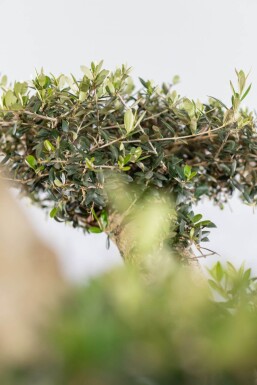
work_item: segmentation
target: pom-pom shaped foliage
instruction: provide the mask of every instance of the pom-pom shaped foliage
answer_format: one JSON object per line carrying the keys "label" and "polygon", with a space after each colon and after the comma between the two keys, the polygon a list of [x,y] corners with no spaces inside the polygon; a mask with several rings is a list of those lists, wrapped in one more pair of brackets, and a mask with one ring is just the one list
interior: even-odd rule
{"label": "pom-pom shaped foliage", "polygon": [[16,182],[39,205],[50,210],[50,216],[59,221],[68,221],[91,232],[105,232],[117,242],[120,233],[117,229],[122,223],[112,220],[116,213],[115,202],[115,188],[107,190],[112,192],[111,200],[105,188],[106,183],[111,184],[115,174],[135,197],[144,196],[150,189],[158,196],[160,190],[166,193],[176,202],[177,218],[171,244],[180,250],[185,250],[194,244],[199,248],[200,243],[208,240],[208,228],[215,225],[192,211],[192,205],[206,195],[221,206],[235,190],[239,190],[244,202],[254,205],[257,197],[256,176],[257,136],[253,113],[241,108],[241,103],[252,87],[247,85],[247,77],[242,70],[236,71],[237,85],[231,83],[232,99],[230,107],[212,96],[206,104],[180,96],[173,86],[179,79],[175,76],[172,84],[154,85],[152,81],[140,79],[141,85],[137,90],[130,76],[130,69],[124,65],[113,72],[103,69],[103,62],[91,64],[91,68],[81,66],[82,77],[46,75],[43,70],[30,82],[15,82],[13,86],[8,86],[6,76],[1,78],[2,100],[0,115],[0,148],[3,155],[2,162],[8,169],[8,178]]}

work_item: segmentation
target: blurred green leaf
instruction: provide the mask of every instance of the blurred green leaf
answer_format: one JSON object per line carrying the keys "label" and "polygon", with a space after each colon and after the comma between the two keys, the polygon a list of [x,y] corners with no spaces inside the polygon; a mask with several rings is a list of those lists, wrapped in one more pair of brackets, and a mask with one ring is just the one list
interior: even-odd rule
{"label": "blurred green leaf", "polygon": [[27,165],[33,169],[35,169],[37,165],[37,161],[33,155],[29,155],[27,156],[25,162],[26,160]]}
{"label": "blurred green leaf", "polygon": [[88,228],[89,232],[92,233],[102,233],[103,232],[100,228],[93,226],[92,226]]}
{"label": "blurred green leaf", "polygon": [[126,132],[129,133],[133,130],[134,126],[134,117],[133,113],[131,109],[127,109],[124,115],[124,124]]}

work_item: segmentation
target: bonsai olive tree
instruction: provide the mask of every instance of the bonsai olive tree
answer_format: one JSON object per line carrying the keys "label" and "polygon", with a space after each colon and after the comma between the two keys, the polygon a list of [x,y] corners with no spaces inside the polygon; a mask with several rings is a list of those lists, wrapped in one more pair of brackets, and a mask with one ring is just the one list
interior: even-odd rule
{"label": "bonsai olive tree", "polygon": [[[243,201],[250,205],[255,205],[257,196],[256,183],[257,136],[253,114],[239,106],[251,88],[243,71],[237,72],[237,87],[232,86],[232,103],[230,108],[212,96],[207,104],[181,97],[169,85],[155,86],[151,82],[140,79],[142,86],[137,92],[129,76],[129,69],[124,66],[113,73],[102,69],[102,63],[92,64],[90,68],[82,67],[83,77],[79,80],[72,76],[48,76],[41,71],[31,83],[16,82],[12,87],[8,87],[6,77],[1,78],[2,100],[0,115],[0,145],[2,156],[1,178],[10,180],[36,203],[50,212],[50,216],[59,222],[68,221],[88,232],[104,232],[117,244],[126,262],[138,261],[142,253],[152,256],[151,244],[158,247],[159,260],[149,268],[146,281],[138,269],[121,268],[94,280],[87,287],[74,288],[63,296],[58,312],[43,331],[44,347],[39,338],[39,353],[24,363],[14,361],[16,350],[11,353],[12,362],[0,367],[0,382],[16,385],[41,383],[69,385],[74,384],[146,384],[199,384],[236,385],[256,383],[257,330],[256,280],[243,265],[237,269],[229,262],[226,267],[219,262],[209,271],[209,285],[216,295],[214,300],[205,280],[197,279],[198,274],[175,264],[165,253],[176,250],[181,262],[190,262],[194,257],[190,249],[194,244],[201,252],[201,243],[208,240],[208,228],[215,225],[192,210],[193,205],[205,196],[222,206],[235,190],[240,190]],[[28,292],[27,287],[35,286],[34,260],[26,264],[24,271],[32,271],[31,282],[25,282],[9,261],[9,253],[13,254],[13,245],[10,241],[10,252],[5,245],[8,279],[3,275],[4,283],[9,282],[11,298],[17,291],[17,276],[21,282],[25,298]],[[32,312],[26,313],[25,344],[33,326],[33,317],[40,308],[37,300]],[[11,332],[16,328],[5,324],[2,334],[9,330],[14,349],[22,339]],[[56,297],[54,293],[46,287],[46,303]],[[23,303],[12,314],[24,314]],[[24,348],[18,348],[24,360]],[[3,307],[8,298],[3,294]],[[18,236],[22,241],[24,231]]]}
{"label": "bonsai olive tree", "polygon": [[[175,231],[166,238],[167,242],[184,262],[193,257],[190,248],[194,245],[201,251],[200,243],[208,240],[208,228],[216,225],[192,211],[192,206],[206,195],[222,207],[235,190],[239,190],[244,202],[255,206],[257,195],[256,179],[257,139],[253,114],[240,106],[252,86],[246,85],[247,77],[243,71],[236,71],[237,85],[232,85],[232,104],[228,106],[212,96],[206,104],[180,96],[173,87],[179,81],[177,76],[173,78],[173,83],[156,86],[150,81],[140,79],[141,87],[137,91],[129,74],[131,70],[124,65],[113,72],[103,69],[101,63],[91,63],[91,68],[82,66],[82,77],[46,75],[43,70],[30,82],[16,82],[10,88],[4,75],[1,80],[2,96],[0,115],[0,147],[2,156],[2,178],[13,180],[37,205],[50,210],[50,216],[59,222],[67,221],[92,233],[105,232],[116,244],[125,260],[129,260],[134,248],[126,237],[126,227],[133,217],[133,207],[144,209],[144,199],[150,191],[156,197],[161,199],[160,192],[165,192],[175,203],[177,216],[174,221]],[[121,212],[116,202],[120,195],[119,184],[123,184],[123,195],[127,203]]]}

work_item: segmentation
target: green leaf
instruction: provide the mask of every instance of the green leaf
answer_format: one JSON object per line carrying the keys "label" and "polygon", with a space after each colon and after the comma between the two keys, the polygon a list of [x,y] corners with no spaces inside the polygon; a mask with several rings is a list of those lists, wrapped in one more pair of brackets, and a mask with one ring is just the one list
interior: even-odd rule
{"label": "green leaf", "polygon": [[185,165],[183,170],[184,174],[184,176],[188,179],[189,179],[191,175],[191,171],[192,167],[189,165]]}
{"label": "green leaf", "polygon": [[106,86],[108,92],[112,95],[116,94],[115,93],[115,88],[113,84],[110,80],[108,80]]}
{"label": "green leaf", "polygon": [[216,263],[215,270],[217,281],[221,282],[220,281],[222,280],[224,273],[221,263],[219,261]]}
{"label": "green leaf", "polygon": [[143,144],[148,142],[149,140],[149,136],[145,134],[144,134],[140,136],[140,140],[142,144],[143,142]]}
{"label": "green leaf", "polygon": [[182,105],[182,109],[184,109],[186,111],[190,118],[191,118],[195,116],[195,107],[194,103],[190,100],[191,99],[185,98]]}
{"label": "green leaf", "polygon": [[96,79],[96,85],[98,86],[102,84],[109,74],[109,71],[107,70],[102,70],[98,75]]}
{"label": "green leaf", "polygon": [[203,216],[201,214],[197,214],[192,218],[192,222],[195,223],[199,222],[202,218]]}
{"label": "green leaf", "polygon": [[68,132],[69,130],[69,122],[65,120],[62,120],[62,129],[64,132]]}
{"label": "green leaf", "polygon": [[27,156],[25,161],[27,165],[31,168],[35,170],[35,169],[37,165],[37,161],[33,155],[29,155]]}
{"label": "green leaf", "polygon": [[58,211],[58,209],[59,208],[55,207],[50,211],[50,217],[53,218],[55,217]]}
{"label": "green leaf", "polygon": [[55,148],[49,140],[45,140],[44,142],[44,146],[46,150],[50,152],[55,150]]}
{"label": "green leaf", "polygon": [[100,221],[103,231],[108,225],[108,216],[106,210],[103,210],[100,216]]}
{"label": "green leaf", "polygon": [[195,231],[196,230],[192,227],[190,231],[190,239],[193,239]]}
{"label": "green leaf", "polygon": [[62,187],[63,185],[63,184],[60,180],[56,178],[54,181],[54,184],[58,187]]}
{"label": "green leaf", "polygon": [[94,168],[94,164],[93,163],[95,159],[96,158],[92,158],[90,159],[87,158],[85,159],[86,165],[90,170],[93,170]]}
{"label": "green leaf", "polygon": [[243,101],[248,94],[251,88],[252,84],[251,83],[241,98],[241,101]]}
{"label": "green leaf", "polygon": [[227,274],[231,277],[235,277],[237,275],[237,271],[233,264],[231,262],[227,261]]}
{"label": "green leaf", "polygon": [[87,98],[87,92],[80,91],[79,94],[79,101],[82,102],[86,100]]}
{"label": "green leaf", "polygon": [[6,75],[3,75],[0,82],[0,86],[5,87],[7,84],[8,79]]}
{"label": "green leaf", "polygon": [[243,280],[246,282],[250,280],[251,274],[251,268],[250,268],[246,270],[243,275]]}
{"label": "green leaf", "polygon": [[45,86],[47,79],[45,75],[44,74],[40,74],[37,79],[39,84],[42,88]]}
{"label": "green leaf", "polygon": [[219,285],[214,281],[212,280],[208,280],[208,282],[212,289],[216,291],[219,294],[226,299],[228,298],[228,295],[226,291]]}
{"label": "green leaf", "polygon": [[22,95],[26,94],[28,87],[28,86],[26,82],[20,83],[22,82],[15,82],[14,87],[14,92],[17,97],[20,95]]}
{"label": "green leaf", "polygon": [[93,74],[91,70],[87,67],[83,65],[80,67],[82,71],[89,80],[93,80]]}
{"label": "green leaf", "polygon": [[143,79],[139,77],[139,80],[142,85],[146,88],[148,87],[147,81],[146,81]]}
{"label": "green leaf", "polygon": [[237,165],[237,161],[235,160],[234,160],[231,166],[231,176],[233,176],[236,170]]}
{"label": "green leaf", "polygon": [[209,189],[207,185],[201,185],[203,186],[198,186],[195,191],[195,197],[198,198],[202,195],[207,194],[209,191]]}
{"label": "green leaf", "polygon": [[125,131],[126,129],[127,133],[129,133],[133,130],[134,122],[134,117],[133,113],[131,109],[127,109],[124,115],[124,121]]}
{"label": "green leaf", "polygon": [[175,75],[172,80],[172,84],[175,85],[179,83],[180,82],[180,78],[179,75]]}
{"label": "green leaf", "polygon": [[241,70],[240,70],[238,74],[238,79],[239,91],[240,95],[241,95],[245,87],[246,79],[245,73]]}
{"label": "green leaf", "polygon": [[4,99],[5,105],[7,108],[11,108],[11,106],[15,104],[17,101],[17,99],[13,92],[10,90],[8,90],[4,96]]}
{"label": "green leaf", "polygon": [[[95,63],[96,64],[95,67],[95,73],[98,74],[100,73],[98,72],[100,72],[104,62],[103,60],[99,61],[101,62]],[[92,66],[92,63],[91,64]]]}
{"label": "green leaf", "polygon": [[67,82],[67,79],[65,75],[60,75],[57,80],[57,83],[60,90],[62,90],[65,86]]}
{"label": "green leaf", "polygon": [[191,172],[191,174],[189,178],[190,180],[194,178],[197,174],[197,172],[195,171],[193,172]]}
{"label": "green leaf", "polygon": [[248,203],[252,203],[252,200],[248,193],[245,191],[244,190],[242,194],[245,199]]}
{"label": "green leaf", "polygon": [[210,98],[215,100],[216,101],[227,110],[228,110],[228,107],[221,101],[215,97],[211,96],[207,96]]}
{"label": "green leaf", "polygon": [[131,155],[131,159],[130,159],[132,163],[134,163],[138,161],[142,153],[142,148],[140,147],[136,147],[138,148],[133,147],[131,150],[130,155]]}
{"label": "green leaf", "polygon": [[127,154],[124,158],[123,161],[123,165],[125,165],[129,162],[131,158],[131,154]]}
{"label": "green leaf", "polygon": [[230,85],[234,96],[236,93],[236,92],[232,82],[230,80]]}
{"label": "green leaf", "polygon": [[212,228],[216,228],[216,226],[212,221],[208,220],[204,220],[204,221],[199,222],[194,226],[197,227],[205,227]]}
{"label": "green leaf", "polygon": [[91,233],[102,233],[103,232],[100,228],[95,226],[92,226],[88,228],[88,231]]}

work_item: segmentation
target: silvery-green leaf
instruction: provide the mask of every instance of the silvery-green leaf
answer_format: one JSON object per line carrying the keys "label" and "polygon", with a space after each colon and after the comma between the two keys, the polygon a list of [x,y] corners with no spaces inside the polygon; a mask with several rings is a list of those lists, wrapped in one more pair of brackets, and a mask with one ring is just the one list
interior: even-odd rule
{"label": "silvery-green leaf", "polygon": [[194,104],[190,99],[186,98],[185,98],[183,102],[182,108],[185,110],[190,117],[193,117],[195,113],[195,108]]}
{"label": "silvery-green leaf", "polygon": [[37,79],[40,86],[43,87],[45,86],[46,80],[46,76],[44,74],[40,74]]}
{"label": "silvery-green leaf", "polygon": [[79,94],[79,101],[83,102],[84,101],[85,101],[87,97],[87,93],[85,92],[80,91]]}
{"label": "silvery-green leaf", "polygon": [[133,130],[134,122],[134,117],[133,113],[131,109],[130,109],[126,110],[126,111],[124,115],[124,121],[125,131],[126,129],[127,133],[129,133]]}
{"label": "silvery-green leaf", "polygon": [[115,88],[113,84],[110,80],[108,80],[106,85],[107,89],[110,94],[115,94]]}
{"label": "silvery-green leaf", "polygon": [[238,74],[238,77],[239,91],[241,95],[243,91],[245,86],[246,81],[246,77],[243,71],[241,69]]}
{"label": "silvery-green leaf", "polygon": [[83,65],[80,67],[82,71],[89,80],[93,80],[93,75],[91,70],[87,67]]}
{"label": "silvery-green leaf", "polygon": [[63,185],[63,184],[60,180],[56,178],[54,181],[54,184],[58,187],[62,187]]}
{"label": "silvery-green leaf", "polygon": [[5,104],[7,108],[9,108],[18,101],[17,100],[17,99],[13,92],[10,90],[8,90],[5,95],[4,98]]}
{"label": "silvery-green leaf", "polygon": [[180,78],[179,75],[175,75],[172,80],[172,84],[175,85],[179,83],[180,82]]}
{"label": "silvery-green leaf", "polygon": [[6,75],[3,75],[1,80],[0,85],[4,87],[8,84],[7,83],[8,80]]}

